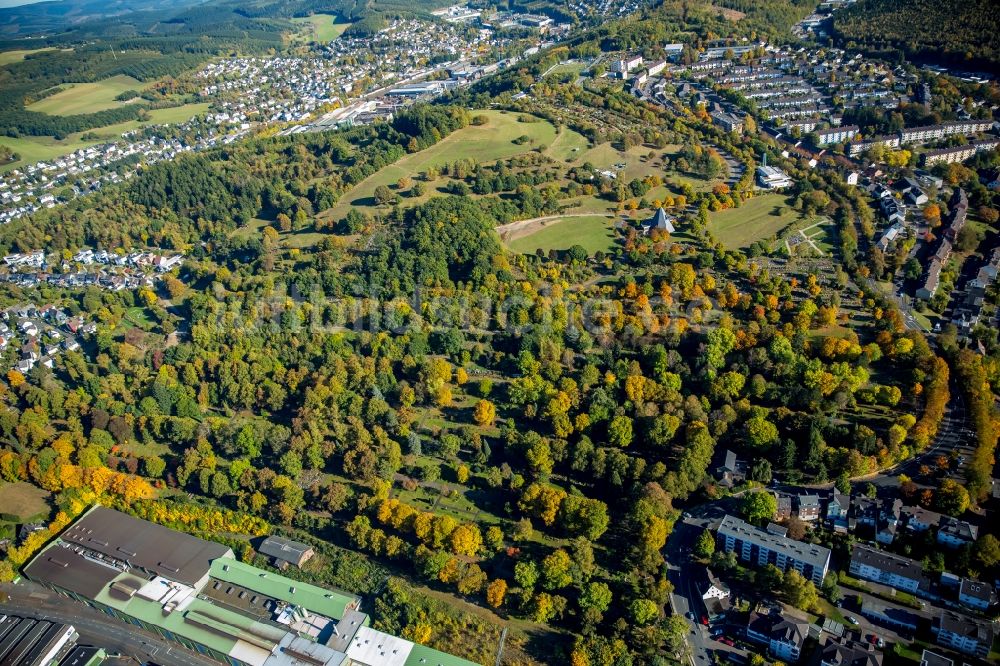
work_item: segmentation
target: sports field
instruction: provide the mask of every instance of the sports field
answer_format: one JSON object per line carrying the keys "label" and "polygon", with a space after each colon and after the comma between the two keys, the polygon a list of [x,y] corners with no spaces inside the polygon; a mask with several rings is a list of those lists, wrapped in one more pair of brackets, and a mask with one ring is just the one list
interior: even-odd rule
{"label": "sports field", "polygon": [[749,246],[756,241],[769,239],[788,225],[800,218],[800,213],[787,204],[783,196],[776,194],[764,194],[753,198],[743,203],[740,207],[710,214],[709,227],[717,239],[727,248],[741,248]]}
{"label": "sports field", "polygon": [[300,17],[291,19],[293,23],[309,26],[309,39],[322,43],[331,41],[336,39],[352,24],[348,22],[337,23],[338,17],[330,14],[314,14],[307,17]]}
{"label": "sports field", "polygon": [[530,254],[541,248],[545,252],[552,250],[566,250],[575,244],[585,248],[590,255],[598,251],[607,251],[613,246],[615,236],[611,219],[602,215],[567,217],[560,219],[547,220],[543,224],[534,226],[530,232],[507,242],[509,249],[515,253]]}
{"label": "sports field", "polygon": [[[324,218],[342,219],[353,207],[375,211],[374,193],[376,188],[382,185],[393,187],[403,176],[414,178],[426,169],[469,158],[485,163],[526,153],[541,145],[550,146],[556,137],[555,127],[547,121],[541,120],[525,123],[517,121],[518,114],[495,111],[473,111],[472,116],[484,115],[488,121],[482,125],[471,125],[450,135],[430,148],[407,156],[395,163],[386,167],[359,183],[342,197],[339,203],[320,216]],[[513,139],[526,135],[531,140],[520,145],[513,143]],[[407,200],[412,204],[419,200]]]}
{"label": "sports field", "polygon": [[66,89],[29,105],[26,110],[57,115],[70,115],[90,113],[120,106],[127,103],[114,100],[117,95],[128,90],[140,90],[147,85],[129,76],[121,75],[91,83],[70,83]]}
{"label": "sports field", "polygon": [[[124,132],[144,126],[180,123],[208,110],[209,103],[199,103],[149,111],[149,122],[129,121],[70,135],[65,140],[57,140],[50,136],[0,137],[0,144],[9,147],[20,156],[20,160],[0,166],[0,173],[31,163],[56,158],[70,153],[80,148],[84,148],[107,141],[119,136]],[[82,139],[84,133],[95,138]]]}

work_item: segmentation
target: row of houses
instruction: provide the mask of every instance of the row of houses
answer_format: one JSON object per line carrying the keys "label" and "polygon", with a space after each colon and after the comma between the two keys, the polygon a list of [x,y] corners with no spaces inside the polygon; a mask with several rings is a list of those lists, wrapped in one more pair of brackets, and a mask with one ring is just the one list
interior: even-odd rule
{"label": "row of houses", "polygon": [[979,269],[975,277],[966,282],[961,294],[954,306],[952,321],[957,327],[960,335],[968,336],[975,327],[981,323],[988,324],[984,319],[987,292],[996,281],[1000,271],[1000,248],[995,248],[989,257]]}
{"label": "row of houses", "polygon": [[849,574],[856,578],[882,584],[897,590],[928,599],[937,600],[943,597],[952,597],[962,606],[973,611],[985,612],[998,601],[996,591],[992,584],[969,578],[961,578],[945,572],[936,580],[925,572],[921,563],[903,556],[879,550],[871,546],[859,544],[854,547],[849,567]]}
{"label": "row of houses", "polygon": [[959,233],[966,223],[968,210],[968,199],[965,191],[958,187],[949,201],[949,212],[948,223],[941,235],[941,240],[930,261],[924,275],[923,284],[916,290],[916,297],[924,299],[931,299],[937,291],[940,281],[940,274],[951,255],[953,243],[957,240]]}
{"label": "row of houses", "polygon": [[[867,140],[853,142],[848,145],[848,153],[852,158],[860,155],[874,146],[879,145],[891,149],[897,149],[904,145],[911,144],[923,144],[956,135],[963,135],[980,134],[991,130],[995,126],[992,120],[957,120],[934,125],[909,128],[905,128],[894,134],[877,136]],[[939,151],[929,151],[929,155]],[[946,152],[953,149],[941,149]],[[943,152],[943,156],[951,153]],[[983,150],[989,149],[983,146]]]}
{"label": "row of houses", "polygon": [[992,138],[963,145],[930,150],[923,154],[922,161],[925,167],[941,163],[947,164],[964,162],[979,153],[995,149],[1000,143],[1000,139]]}
{"label": "row of houses", "polygon": [[[819,639],[828,631],[832,632],[821,645],[817,656],[820,666],[879,666],[882,662],[882,654],[871,641],[862,642],[859,632],[843,632],[841,628],[818,627],[800,618],[782,612],[776,607],[767,612],[754,611],[749,616],[745,631],[747,639],[765,647],[772,658],[788,663],[795,663],[802,659],[807,639]],[[991,649],[995,633],[992,623],[949,610],[942,610],[932,620],[930,629],[937,644],[971,657],[985,658]],[[864,601],[862,613],[874,621],[904,631],[916,631],[921,622],[918,616],[899,608],[870,599]]]}

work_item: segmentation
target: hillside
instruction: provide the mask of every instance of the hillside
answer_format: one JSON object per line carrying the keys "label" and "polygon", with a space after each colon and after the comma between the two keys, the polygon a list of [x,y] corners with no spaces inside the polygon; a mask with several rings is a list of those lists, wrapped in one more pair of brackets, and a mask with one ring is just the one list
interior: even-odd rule
{"label": "hillside", "polygon": [[955,64],[978,67],[996,67],[1000,62],[1000,22],[997,17],[995,4],[989,0],[967,0],[958,4],[942,0],[862,0],[855,5],[836,14],[834,24],[835,33],[849,46],[855,46],[871,51],[898,51],[912,59],[942,60]]}

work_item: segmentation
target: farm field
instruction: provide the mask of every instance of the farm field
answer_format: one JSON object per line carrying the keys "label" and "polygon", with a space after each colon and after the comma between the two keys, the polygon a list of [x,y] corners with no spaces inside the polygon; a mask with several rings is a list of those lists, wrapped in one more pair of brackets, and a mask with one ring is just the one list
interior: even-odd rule
{"label": "farm field", "polygon": [[606,251],[613,246],[615,237],[611,219],[602,215],[588,215],[549,220],[539,225],[528,228],[526,233],[506,241],[510,250],[520,253],[534,253],[538,248],[544,251],[555,250],[565,250],[574,245],[579,244],[592,254],[598,251]]}
{"label": "farm field", "polygon": [[49,48],[32,49],[22,50],[13,50],[0,52],[0,66],[3,66],[24,60],[27,55],[55,50],[53,46]]}
{"label": "farm field", "polygon": [[[20,155],[20,160],[0,166],[0,173],[42,160],[54,159],[73,152],[78,149],[87,147],[110,140],[127,131],[151,125],[180,123],[206,111],[209,106],[207,102],[149,111],[149,122],[129,121],[96,129],[83,133],[73,133],[63,140],[57,140],[49,136],[0,137],[0,145],[5,145]],[[85,134],[93,138],[82,139]]]}
{"label": "farm field", "polygon": [[[783,197],[777,194],[765,194],[753,198],[745,202],[739,207],[710,214],[709,227],[719,241],[728,248],[742,248],[750,245],[757,240],[765,240],[770,238],[782,229],[800,218],[799,212],[787,205]],[[774,214],[781,208],[780,214]]]}
{"label": "farm field", "polygon": [[[372,175],[344,194],[339,203],[319,217],[338,220],[343,218],[352,207],[375,212],[374,192],[381,184],[392,188],[401,177],[414,177],[430,167],[440,167],[444,164],[470,158],[486,163],[529,152],[539,145],[551,146],[556,136],[555,126],[546,121],[524,123],[517,121],[517,115],[495,111],[473,111],[472,116],[483,115],[489,120],[483,125],[471,125],[450,135],[430,148],[407,156]],[[514,144],[513,140],[523,135],[529,137],[529,141],[520,145]],[[420,200],[407,200],[412,203]]]}
{"label": "farm field", "polygon": [[127,103],[114,100],[117,95],[128,90],[140,90],[146,85],[130,76],[121,75],[95,82],[69,84],[68,88],[25,107],[27,110],[55,115],[70,115],[90,113],[120,106]]}
{"label": "farm field", "polygon": [[309,26],[312,39],[318,42],[328,42],[336,39],[352,24],[349,22],[337,23],[339,17],[329,14],[314,14],[307,17],[300,17],[291,19],[293,23]]}
{"label": "farm field", "polygon": [[51,508],[48,503],[50,493],[27,482],[17,482],[15,483],[3,483],[0,487],[0,513],[15,517],[20,520],[27,520],[41,514],[47,514]]}

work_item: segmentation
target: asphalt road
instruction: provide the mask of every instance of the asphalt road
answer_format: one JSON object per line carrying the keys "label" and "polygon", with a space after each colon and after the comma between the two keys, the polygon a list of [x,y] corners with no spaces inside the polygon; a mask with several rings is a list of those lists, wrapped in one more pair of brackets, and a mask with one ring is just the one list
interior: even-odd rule
{"label": "asphalt road", "polygon": [[[919,472],[921,465],[927,464],[933,469],[935,465],[934,460],[939,456],[943,455],[947,457],[954,451],[967,460],[971,460],[975,446],[975,434],[967,416],[967,411],[959,388],[953,385],[949,388],[952,397],[933,444],[924,452],[871,479],[864,481],[873,483],[877,487],[893,487],[899,485],[899,476],[905,474],[920,485]],[[948,471],[949,476],[964,484],[964,464],[955,469]]]}
{"label": "asphalt road", "polygon": [[687,612],[693,612],[696,618],[700,617],[702,610],[701,596],[697,589],[697,582],[704,573],[705,567],[691,561],[690,553],[695,541],[704,529],[721,521],[727,512],[727,500],[703,505],[690,509],[690,517],[677,522],[668,539],[665,549],[669,578],[674,587],[671,597],[671,605],[676,614],[684,616],[688,623],[687,642],[690,653],[689,662],[695,666],[706,666],[711,663],[709,656],[712,651],[733,651],[733,649],[712,639],[707,627],[687,617]]}
{"label": "asphalt road", "polygon": [[16,584],[0,584],[0,613],[72,624],[80,636],[79,643],[103,648],[110,654],[118,654],[130,656],[142,663],[152,662],[164,666],[220,666],[217,662],[133,625],[128,625],[78,602],[51,592],[33,583],[23,580]]}

